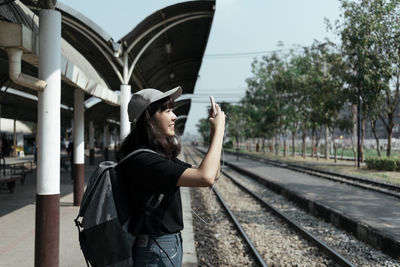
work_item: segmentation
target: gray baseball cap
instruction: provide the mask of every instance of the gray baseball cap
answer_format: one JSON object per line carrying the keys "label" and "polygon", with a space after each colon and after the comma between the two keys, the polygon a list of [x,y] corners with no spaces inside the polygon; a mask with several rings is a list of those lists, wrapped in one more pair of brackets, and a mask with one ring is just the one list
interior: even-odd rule
{"label": "gray baseball cap", "polygon": [[169,97],[174,100],[180,96],[182,92],[182,88],[179,86],[175,88],[165,92],[155,89],[143,89],[133,94],[128,104],[128,111],[129,121],[132,123],[136,123],[138,119],[150,104],[164,98]]}

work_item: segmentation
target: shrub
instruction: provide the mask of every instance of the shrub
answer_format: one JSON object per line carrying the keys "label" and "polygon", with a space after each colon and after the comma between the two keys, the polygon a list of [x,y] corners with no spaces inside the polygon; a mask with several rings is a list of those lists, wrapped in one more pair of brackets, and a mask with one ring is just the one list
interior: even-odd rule
{"label": "shrub", "polygon": [[385,171],[391,171],[400,170],[400,160],[399,158],[391,157],[370,157],[365,160],[368,169],[373,169]]}
{"label": "shrub", "polygon": [[233,148],[233,142],[234,141],[230,140],[228,141],[223,144],[223,148],[225,149],[229,148]]}
{"label": "shrub", "polygon": [[366,163],[368,169],[376,169],[376,159],[371,157],[368,158],[363,161]]}

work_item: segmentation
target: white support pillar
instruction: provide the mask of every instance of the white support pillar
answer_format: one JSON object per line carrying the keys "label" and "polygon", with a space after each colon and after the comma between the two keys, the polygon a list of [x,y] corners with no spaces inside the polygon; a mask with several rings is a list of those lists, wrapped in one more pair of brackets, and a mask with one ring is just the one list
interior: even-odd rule
{"label": "white support pillar", "polygon": [[121,101],[120,110],[120,140],[123,140],[130,132],[130,124],[127,110],[131,95],[131,86],[129,85],[124,85],[124,84],[120,86],[120,103]]}
{"label": "white support pillar", "polygon": [[74,164],[84,164],[84,92],[79,89],[74,89],[74,125],[73,129],[74,145]]}
{"label": "white support pillar", "polygon": [[39,15],[40,20],[39,39],[39,79],[43,80],[47,82],[47,86],[42,92],[38,92],[38,154],[36,207],[35,256],[35,266],[59,266],[59,240],[60,218],[59,200],[60,194],[60,114],[61,92],[61,15],[58,11],[46,9],[41,9]]}
{"label": "white support pillar", "polygon": [[74,89],[74,123],[73,132],[74,154],[74,168],[75,172],[74,181],[74,205],[79,207],[83,195],[84,187],[84,92],[79,89]]}

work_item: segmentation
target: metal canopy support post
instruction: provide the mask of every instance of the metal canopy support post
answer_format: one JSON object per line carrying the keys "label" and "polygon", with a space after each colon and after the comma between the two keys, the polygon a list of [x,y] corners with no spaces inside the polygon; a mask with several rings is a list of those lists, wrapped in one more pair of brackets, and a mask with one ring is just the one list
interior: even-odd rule
{"label": "metal canopy support post", "polygon": [[127,110],[128,108],[128,104],[130,100],[131,92],[131,87],[130,85],[122,84],[120,88],[120,103],[121,101],[120,110],[120,140],[122,141],[130,132],[130,124]]}
{"label": "metal canopy support post", "polygon": [[74,125],[73,129],[74,157],[74,168],[75,172],[74,181],[74,206],[79,206],[83,195],[84,187],[84,92],[79,89],[74,89]]}
{"label": "metal canopy support post", "polygon": [[93,121],[90,121],[89,124],[89,137],[90,153],[90,157],[89,159],[90,165],[94,165],[94,155],[95,151],[94,150],[95,146],[94,141],[94,130]]}
{"label": "metal canopy support post", "polygon": [[59,266],[59,248],[60,214],[59,202],[60,196],[60,114],[61,92],[61,13],[55,10],[41,9],[39,16],[40,20],[39,61],[39,79],[47,81],[47,86],[42,92],[38,92],[38,154],[36,208],[35,243],[35,267]]}

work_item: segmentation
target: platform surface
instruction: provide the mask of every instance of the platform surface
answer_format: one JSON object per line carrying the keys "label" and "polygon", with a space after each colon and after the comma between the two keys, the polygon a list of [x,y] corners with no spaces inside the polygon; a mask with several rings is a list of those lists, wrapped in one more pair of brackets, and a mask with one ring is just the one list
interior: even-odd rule
{"label": "platform surface", "polygon": [[[24,186],[17,182],[14,193],[11,194],[4,186],[0,191],[0,266],[17,267],[30,267],[34,265],[35,223],[36,176],[36,171],[27,175]],[[60,191],[60,233],[59,266],[68,267],[87,266],[80,248],[78,240],[78,230],[74,223],[74,220],[78,213],[79,207],[73,206],[73,184],[70,177],[70,172],[61,168],[60,178],[61,182]],[[181,188],[184,216],[184,221],[185,229],[182,233],[184,242],[183,247],[184,251],[183,266],[197,266],[197,260],[195,251],[192,227],[189,189]],[[89,179],[96,166],[91,166],[85,163],[85,181]],[[9,162],[16,162],[22,159],[9,159]],[[100,162],[101,158],[96,158],[96,163]]]}

